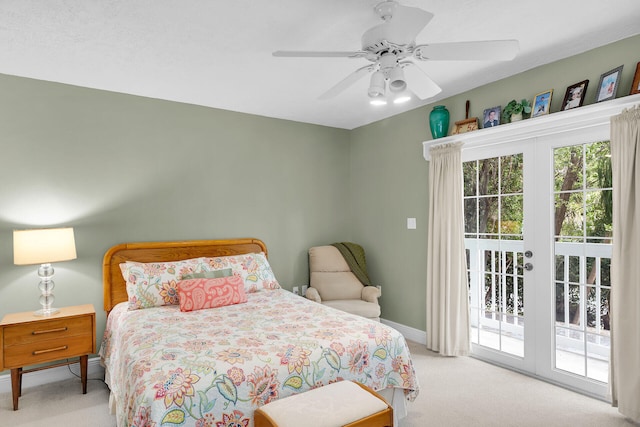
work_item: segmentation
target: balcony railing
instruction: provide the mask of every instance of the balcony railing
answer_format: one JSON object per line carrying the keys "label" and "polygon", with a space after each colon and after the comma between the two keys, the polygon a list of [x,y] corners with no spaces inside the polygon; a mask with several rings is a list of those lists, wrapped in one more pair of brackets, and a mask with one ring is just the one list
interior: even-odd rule
{"label": "balcony railing", "polygon": [[[606,243],[578,243],[556,242],[554,246],[555,252],[555,277],[547,279],[550,286],[554,286],[556,367],[580,375],[606,382],[610,347],[608,311],[609,307],[611,245]],[[526,319],[526,303],[524,299],[524,248],[522,240],[483,239],[466,238],[465,243],[469,273],[472,341],[481,345],[518,356],[524,357],[524,327]]]}

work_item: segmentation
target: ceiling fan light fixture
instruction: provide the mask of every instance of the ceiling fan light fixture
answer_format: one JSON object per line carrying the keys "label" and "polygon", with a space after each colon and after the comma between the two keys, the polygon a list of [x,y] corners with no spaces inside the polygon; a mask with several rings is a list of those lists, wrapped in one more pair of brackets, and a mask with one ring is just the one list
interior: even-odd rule
{"label": "ceiling fan light fixture", "polygon": [[[368,60],[369,64],[358,68],[317,98],[324,101],[333,98],[371,72],[368,94],[372,103],[380,105],[393,101],[397,103],[405,102],[414,97],[422,100],[432,98],[443,90],[412,60],[426,61],[487,60],[512,60],[520,47],[517,40],[495,40],[441,43],[416,44],[416,38],[433,18],[434,14],[418,7],[400,5],[397,0],[376,0],[375,13],[384,21],[365,31],[361,37],[361,49],[353,51],[275,51],[272,56],[308,58],[314,57],[333,58],[360,58]],[[411,82],[410,98],[400,95],[409,87],[405,77],[405,68],[407,77]],[[388,93],[388,100],[383,100]]]}
{"label": "ceiling fan light fixture", "polygon": [[378,96],[370,98],[370,105],[377,106],[382,106],[387,104],[387,101],[383,94]]}
{"label": "ceiling fan light fixture", "polygon": [[373,98],[380,97],[385,95],[385,78],[384,74],[380,71],[375,71],[377,72],[372,73],[369,87],[368,92],[369,97]]}
{"label": "ceiling fan light fixture", "polygon": [[407,85],[404,76],[404,72],[400,66],[397,66],[389,71],[389,89],[393,92],[400,92],[406,89]]}

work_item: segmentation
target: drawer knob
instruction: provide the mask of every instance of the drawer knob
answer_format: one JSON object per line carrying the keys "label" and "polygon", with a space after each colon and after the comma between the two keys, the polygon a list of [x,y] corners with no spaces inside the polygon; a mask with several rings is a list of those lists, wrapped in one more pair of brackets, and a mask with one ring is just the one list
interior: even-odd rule
{"label": "drawer knob", "polygon": [[36,335],[49,333],[58,332],[62,332],[67,331],[68,328],[66,327],[60,327],[62,328],[58,328],[45,330],[32,331],[32,335]]}
{"label": "drawer knob", "polygon": [[42,350],[36,350],[32,352],[33,356],[51,352],[67,350],[66,349],[69,347],[65,345],[66,346],[62,346],[54,348]]}

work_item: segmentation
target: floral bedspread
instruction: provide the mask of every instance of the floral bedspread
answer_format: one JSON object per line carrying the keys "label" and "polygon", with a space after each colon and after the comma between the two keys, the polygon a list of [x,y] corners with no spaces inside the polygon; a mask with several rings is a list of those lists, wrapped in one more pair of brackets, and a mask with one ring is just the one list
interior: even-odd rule
{"label": "floral bedspread", "polygon": [[418,393],[418,385],[408,348],[402,335],[390,327],[318,304],[284,290],[278,289],[249,293],[247,303],[185,313],[180,312],[178,306],[168,306],[129,311],[126,303],[118,304],[110,314],[100,351],[101,360],[106,369],[106,381],[115,399],[118,426],[194,426],[198,427],[253,426],[253,413],[256,408],[271,401],[344,379],[358,381],[378,390],[391,387],[402,387],[408,400],[413,401]]}

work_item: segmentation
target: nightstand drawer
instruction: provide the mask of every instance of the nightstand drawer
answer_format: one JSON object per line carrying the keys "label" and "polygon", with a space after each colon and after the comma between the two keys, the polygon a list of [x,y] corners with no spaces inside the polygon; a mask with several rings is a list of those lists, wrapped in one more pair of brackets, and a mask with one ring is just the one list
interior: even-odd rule
{"label": "nightstand drawer", "polygon": [[49,340],[60,340],[71,336],[91,334],[92,329],[92,317],[88,316],[81,316],[83,317],[54,319],[23,324],[19,324],[5,327],[4,332],[4,346],[8,347],[30,343],[39,343]]}
{"label": "nightstand drawer", "polygon": [[81,355],[90,354],[93,349],[93,336],[89,334],[75,336],[49,340],[45,340],[7,347],[4,350],[4,363],[6,368],[11,368],[20,367],[55,360],[73,357]]}

